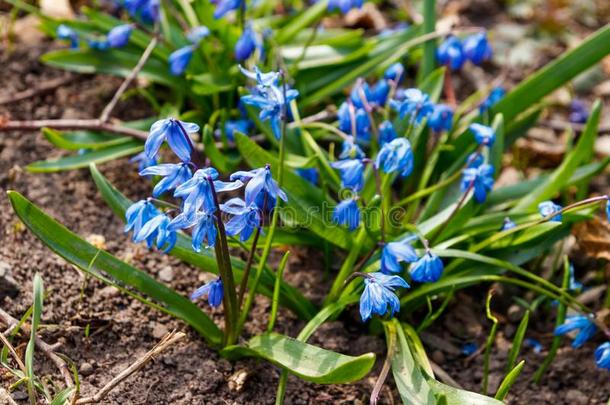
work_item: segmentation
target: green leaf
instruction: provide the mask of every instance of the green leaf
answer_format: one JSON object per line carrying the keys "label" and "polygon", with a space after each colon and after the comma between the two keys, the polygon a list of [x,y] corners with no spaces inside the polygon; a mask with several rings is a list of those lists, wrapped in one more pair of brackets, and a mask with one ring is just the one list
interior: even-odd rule
{"label": "green leaf", "polygon": [[159,307],[165,312],[188,323],[203,337],[212,345],[220,345],[222,338],[222,333],[210,318],[188,299],[166,286],[158,282],[147,274],[121,261],[107,252],[95,247],[67,229],[49,216],[17,192],[9,191],[8,195],[14,210],[21,220],[47,247],[60,256],[83,271],[92,272],[104,272],[119,282],[123,283],[150,297],[161,305]]}
{"label": "green leaf", "polygon": [[57,393],[51,402],[50,405],[64,405],[68,404],[71,397],[74,392],[75,389],[72,387],[68,387]]}
{"label": "green leaf", "polygon": [[575,48],[565,53],[529,77],[513,89],[491,109],[493,114],[502,113],[506,121],[510,122],[520,113],[524,111],[545,96],[565,84],[580,73],[597,63],[610,53],[610,24],[607,24],[591,35]]}
{"label": "green leaf", "polygon": [[496,399],[502,401],[505,399],[510,389],[520,374],[525,364],[525,360],[523,360],[513,368],[506,376],[502,382],[495,396]]}
{"label": "green leaf", "polygon": [[35,402],[36,396],[34,366],[34,354],[36,343],[36,338],[41,319],[43,306],[43,296],[44,292],[42,280],[39,273],[36,273],[34,277],[33,286],[33,305],[30,338],[26,347],[25,360],[25,364],[28,389],[28,395],[30,396],[30,400]]}
{"label": "green leaf", "polygon": [[511,348],[508,356],[506,368],[507,371],[513,369],[521,348],[525,335],[528,325],[530,313],[531,311],[527,310],[524,315],[521,321],[515,334]]}
{"label": "green leaf", "polygon": [[70,170],[88,167],[92,163],[101,163],[113,160],[118,158],[135,154],[143,150],[144,146],[142,142],[134,140],[130,140],[129,142],[110,147],[103,149],[93,151],[57,159],[34,162],[26,167],[28,171],[33,172],[44,173]]}
{"label": "green leaf", "polygon": [[526,211],[535,209],[538,203],[551,198],[567,184],[571,176],[579,165],[588,163],[592,155],[600,117],[601,107],[601,103],[598,99],[593,106],[592,111],[585,128],[575,148],[567,155],[562,163],[545,182],[545,183],[533,190],[520,200],[513,210],[516,211]]}
{"label": "green leaf", "polygon": [[[213,253],[209,250],[204,249],[199,253],[194,251],[191,247],[191,239],[179,232],[176,246],[171,250],[169,254],[199,268],[218,275],[218,267]],[[103,198],[116,215],[124,221],[125,217],[125,210],[133,203],[115,188],[99,171],[94,165],[90,165],[90,170],[93,178]],[[290,309],[302,319],[309,319],[315,315],[316,307],[295,288],[282,281],[280,292],[280,304]],[[275,275],[266,268],[264,269],[258,289],[261,293],[271,298],[275,279]],[[241,281],[245,264],[242,260],[233,259],[232,264],[237,283]]]}
{"label": "green leaf", "polygon": [[56,147],[67,150],[94,149],[100,149],[132,142],[134,140],[129,137],[117,137],[95,132],[84,131],[74,132],[66,132],[60,131],[50,128],[42,128],[42,133],[45,138]]}
{"label": "green leaf", "polygon": [[328,0],[324,0],[315,3],[314,5],[304,8],[303,12],[297,15],[287,24],[276,33],[275,38],[278,44],[282,44],[293,38],[302,30],[321,18],[326,12],[328,5]]}
{"label": "green leaf", "polygon": [[253,337],[245,346],[229,346],[221,351],[221,355],[234,359],[242,357],[257,357],[265,359],[307,381],[323,384],[336,384],[347,383],[359,380],[369,373],[375,362],[375,356],[372,352],[355,357],[341,354],[314,346],[286,336],[274,333],[269,333]]}

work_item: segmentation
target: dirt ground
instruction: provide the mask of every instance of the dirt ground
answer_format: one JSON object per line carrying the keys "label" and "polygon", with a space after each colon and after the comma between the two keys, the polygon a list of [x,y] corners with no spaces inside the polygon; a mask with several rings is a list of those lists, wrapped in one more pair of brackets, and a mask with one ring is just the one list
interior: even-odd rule
{"label": "dirt ground", "polygon": [[[184,325],[96,281],[85,281],[79,272],[45,248],[32,234],[20,226],[3,192],[0,198],[0,268],[15,283],[0,292],[0,306],[15,317],[20,317],[31,303],[32,278],[37,271],[42,275],[46,291],[43,338],[49,343],[60,342],[59,351],[77,363],[82,380],[81,392],[84,397],[93,393],[158,342],[163,335],[173,329],[186,331],[187,338],[113,390],[102,403],[109,404],[262,404],[274,402],[279,370],[265,362],[248,360],[231,363],[221,358]],[[104,236],[107,250],[151,274],[186,295],[206,279],[206,275],[170,257],[147,251],[131,242],[123,232],[123,224],[103,202],[86,170],[55,174],[30,174],[23,169],[29,163],[63,154],[47,143],[38,132],[0,133],[0,189],[19,191],[72,230],[85,237]],[[531,376],[544,357],[550,341],[551,319],[535,319],[528,336],[541,340],[545,348],[540,354],[524,348],[525,369],[508,398],[508,403],[581,404],[604,404],[610,395],[610,374],[597,369],[593,362],[594,341],[579,350],[572,350],[566,341],[541,385],[533,385]],[[466,341],[484,342],[489,326],[484,317],[483,298],[478,291],[464,291],[454,301],[448,311],[423,337],[429,356],[464,388],[479,391],[482,377],[482,355],[470,361],[457,352]],[[47,93],[17,103],[0,106],[0,115],[10,115],[13,119],[86,118],[97,116],[120,82],[115,78],[72,75],[69,84]],[[42,48],[31,47],[0,55],[0,93],[5,94],[22,90],[68,73],[42,66],[36,59],[49,44],[42,44]],[[325,325],[312,337],[311,342],[333,350],[355,355],[371,351],[384,358],[383,338],[367,335],[353,308],[336,321]],[[367,404],[380,365],[358,384],[322,386],[310,384],[291,377],[287,388],[286,404],[337,403]],[[323,274],[321,257],[315,252],[297,250],[291,259],[286,276],[287,281],[318,301],[328,286]],[[149,183],[138,177],[134,165],[123,159],[100,167],[101,171],[122,191],[133,199],[149,194]],[[494,391],[503,375],[507,349],[502,339],[511,339],[517,324],[503,316],[496,350],[492,354],[490,389]],[[144,118],[150,113],[143,102],[136,98],[119,105],[119,118]],[[257,302],[247,333],[256,333],[262,329],[270,301],[260,298]],[[287,312],[282,312],[277,327],[280,332],[295,336],[304,324]],[[42,354],[36,352],[36,366],[40,373],[60,382],[57,372]],[[390,377],[382,394],[381,403],[400,403]],[[11,395],[20,403],[25,403],[26,394],[18,390]],[[3,374],[2,387],[10,385],[9,375]],[[90,329],[89,337],[84,337],[87,324]]]}

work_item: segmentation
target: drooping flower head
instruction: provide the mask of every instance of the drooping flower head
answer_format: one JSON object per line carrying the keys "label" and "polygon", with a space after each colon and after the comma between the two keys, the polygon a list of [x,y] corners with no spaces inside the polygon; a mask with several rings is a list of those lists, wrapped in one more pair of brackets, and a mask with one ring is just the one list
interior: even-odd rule
{"label": "drooping flower head", "polygon": [[133,24],[124,24],[117,26],[113,27],[107,34],[107,40],[110,48],[120,48],[125,46],[128,44],[133,28]]}
{"label": "drooping flower head", "polygon": [[384,78],[387,80],[391,80],[395,82],[400,82],[404,72],[404,67],[401,63],[397,62],[388,67],[384,73]]}
{"label": "drooping flower head", "polygon": [[289,200],[286,194],[279,186],[272,176],[270,165],[249,171],[239,171],[234,173],[229,177],[233,181],[247,182],[245,190],[245,202],[247,206],[256,203],[266,196],[268,200],[276,201],[277,197],[286,202]]}
{"label": "drooping flower head", "polygon": [[463,52],[466,59],[470,60],[473,64],[478,65],[491,59],[493,52],[492,48],[487,38],[486,32],[480,32],[466,37],[463,42]]}
{"label": "drooping flower head", "polygon": [[200,287],[196,290],[190,295],[190,299],[194,301],[200,297],[207,295],[208,299],[208,303],[213,307],[218,307],[222,303],[224,295],[223,283],[220,277],[216,279],[211,281]]}
{"label": "drooping flower head", "polygon": [[220,205],[221,210],[224,212],[232,215],[231,219],[225,224],[226,234],[230,236],[240,235],[240,240],[244,242],[249,239],[254,229],[261,226],[261,219],[260,210],[254,202],[247,207],[246,202],[239,198],[232,198],[225,203]]}
{"label": "drooping flower head", "polygon": [[565,322],[554,330],[554,336],[562,336],[574,330],[578,330],[578,333],[572,343],[572,348],[579,348],[587,341],[593,337],[597,330],[596,326],[589,317],[582,315],[573,315],[566,318]]}
{"label": "drooping flower head", "polygon": [[432,112],[429,117],[427,122],[429,127],[435,132],[448,131],[451,129],[453,120],[453,111],[448,105],[442,104],[435,104]]}
{"label": "drooping flower head", "polygon": [[595,350],[594,354],[596,363],[598,367],[610,371],[610,341],[602,344]]}
{"label": "drooping flower head", "polygon": [[185,162],[176,164],[170,163],[155,165],[157,166],[151,166],[144,169],[139,173],[142,176],[162,176],[163,178],[155,186],[153,190],[153,197],[158,197],[168,190],[174,189],[188,180],[192,177],[192,173],[189,164]]}
{"label": "drooping flower head", "polygon": [[134,203],[127,209],[125,214],[126,222],[124,232],[128,232],[132,229],[134,239],[140,232],[145,224],[151,219],[159,214],[159,212],[154,205],[148,200],[141,200],[135,203]]}
{"label": "drooping flower head", "polygon": [[257,49],[260,49],[262,54],[262,43],[258,37],[256,33],[249,23],[244,30],[242,34],[238,40],[235,46],[235,57],[237,61],[243,61],[247,59],[254,54]]}
{"label": "drooping flower head", "polygon": [[164,250],[165,253],[169,252],[175,245],[177,240],[177,236],[174,230],[169,229],[170,220],[166,214],[159,213],[144,224],[140,231],[136,233],[134,231],[134,242],[138,243],[146,240],[148,247],[151,248],[156,238],[156,245],[157,249],[160,249],[167,244]]}
{"label": "drooping flower head", "polygon": [[436,57],[439,64],[446,66],[453,71],[460,70],[465,61],[465,57],[463,47],[461,41],[456,37],[451,35],[444,40],[436,50]]}
{"label": "drooping flower head", "polygon": [[377,156],[375,163],[375,168],[384,172],[387,173],[399,172],[401,176],[406,177],[412,172],[414,158],[410,143],[406,138],[397,138],[383,145]]}
{"label": "drooping flower head", "polygon": [[384,273],[400,273],[402,269],[399,262],[413,263],[419,259],[414,249],[411,245],[413,238],[410,236],[399,241],[386,243],[382,250],[381,259],[381,271]]}
{"label": "drooping flower head", "polygon": [[547,217],[556,213],[558,213],[549,220],[557,222],[561,222],[562,219],[561,206],[551,201],[543,201],[538,206],[538,211],[542,217]]}
{"label": "drooping flower head", "polygon": [[395,139],[397,135],[391,122],[387,120],[382,122],[379,126],[379,144],[382,146],[387,143]]}
{"label": "drooping flower head", "polygon": [[461,186],[461,192],[467,192],[470,188],[474,189],[474,198],[476,202],[483,203],[486,199],[488,193],[492,190],[494,183],[494,177],[493,179],[494,170],[493,166],[487,164],[483,164],[476,168],[467,168],[463,170]]}
{"label": "drooping flower head", "polygon": [[409,116],[412,123],[420,123],[425,118],[429,116],[433,109],[433,103],[429,100],[429,96],[418,89],[414,88],[408,88],[403,93],[404,98],[400,101],[394,100],[390,100],[390,105],[398,112],[401,119],[405,119],[405,116]]}
{"label": "drooping flower head", "polygon": [[470,131],[474,134],[475,140],[477,144],[486,146],[491,147],[495,141],[495,132],[493,128],[488,126],[476,123],[474,123],[469,126]]}
{"label": "drooping flower head", "polygon": [[374,313],[383,317],[389,310],[391,317],[400,310],[400,303],[395,291],[396,288],[409,288],[408,283],[400,277],[395,275],[387,275],[380,272],[375,272],[367,275],[364,279],[365,287],[360,299],[360,314],[363,321],[367,321]]}
{"label": "drooping flower head", "polygon": [[166,141],[174,153],[184,162],[190,161],[192,151],[191,144],[189,141],[188,134],[198,132],[200,128],[197,124],[180,121],[173,118],[169,118],[157,121],[151,126],[149,135],[145,143],[145,152],[149,158],[155,158],[162,143]]}
{"label": "drooping flower head", "polygon": [[169,229],[175,231],[181,229],[193,228],[192,237],[192,247],[195,252],[200,252],[203,245],[206,248],[213,247],[215,246],[217,235],[216,218],[213,214],[200,210],[193,213],[187,212],[183,212],[175,217],[169,224]]}
{"label": "drooping flower head", "polygon": [[182,207],[183,212],[190,216],[200,210],[202,210],[206,213],[211,214],[215,212],[216,206],[212,188],[210,182],[212,182],[216,193],[235,190],[241,187],[243,184],[240,180],[228,182],[217,180],[218,176],[218,172],[212,167],[200,169],[195,172],[191,178],[176,188],[174,194],[175,197],[179,197],[184,199]]}
{"label": "drooping flower head", "polygon": [[442,260],[436,255],[429,250],[425,254],[414,263],[410,271],[411,278],[415,281],[422,283],[427,282],[435,282],[439,280],[442,274],[444,267]]}
{"label": "drooping flower head", "polygon": [[71,28],[63,24],[61,24],[57,27],[56,32],[57,38],[63,40],[70,40],[70,46],[73,50],[79,47],[79,38],[77,33]]}
{"label": "drooping flower head", "polygon": [[504,96],[506,92],[503,87],[494,87],[491,91],[487,98],[483,101],[479,107],[480,114],[487,111],[501,100]]}
{"label": "drooping flower head", "polygon": [[364,183],[364,170],[365,166],[362,159],[346,159],[330,163],[332,167],[339,170],[342,183],[342,187],[350,189],[355,192],[362,190]]}
{"label": "drooping flower head", "polygon": [[334,209],[332,218],[334,223],[341,225],[347,226],[350,231],[355,230],[358,226],[360,222],[360,210],[358,206],[357,202],[355,198],[348,198],[348,199],[341,201]]}
{"label": "drooping flower head", "polygon": [[179,76],[183,74],[188,66],[192,58],[194,51],[193,45],[188,45],[183,47],[176,50],[170,54],[168,61],[169,63],[170,73],[175,76]]}

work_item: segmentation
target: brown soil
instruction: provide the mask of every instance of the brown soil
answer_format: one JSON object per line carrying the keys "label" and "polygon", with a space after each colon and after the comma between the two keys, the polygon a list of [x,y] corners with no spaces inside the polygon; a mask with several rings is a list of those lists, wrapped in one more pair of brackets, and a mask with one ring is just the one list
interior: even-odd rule
{"label": "brown soil", "polygon": [[[31,281],[36,271],[42,275],[47,293],[43,321],[49,327],[41,334],[48,343],[61,342],[60,351],[79,365],[83,396],[93,393],[158,342],[167,331],[177,329],[187,331],[187,339],[165,353],[112,391],[102,403],[127,404],[273,403],[279,374],[278,369],[262,361],[248,360],[229,363],[207,347],[196,334],[182,324],[94,280],[84,280],[81,273],[46,249],[31,233],[21,227],[4,194],[0,197],[0,264],[8,269],[18,286],[15,296],[0,296],[2,308],[19,318],[31,304]],[[122,230],[122,222],[105,206],[86,170],[55,174],[31,174],[22,169],[30,162],[62,155],[37,133],[14,132],[0,134],[0,188],[18,190],[72,230],[85,237],[104,235],[106,250],[159,278],[162,274],[168,284],[185,295],[205,280],[207,275],[170,257],[147,251],[131,242]],[[530,383],[531,375],[546,353],[534,354],[529,348],[523,351],[528,365],[509,395],[510,403],[601,404],[610,396],[610,374],[596,369],[592,357],[592,343],[577,351],[562,347],[542,384],[537,386]],[[479,391],[482,377],[482,355],[468,363],[463,356],[452,353],[462,342],[475,339],[482,345],[489,327],[485,320],[481,300],[476,291],[462,293],[424,340],[431,357],[459,383],[466,388]],[[109,77],[75,76],[70,84],[53,92],[0,108],[0,114],[9,114],[15,119],[95,117],[121,81]],[[372,351],[383,359],[384,345],[382,338],[367,335],[353,308],[339,320],[324,325],[310,340],[324,347],[350,354]],[[41,66],[36,59],[49,44],[43,44],[42,48],[26,49],[1,57],[0,88],[3,94],[19,91],[65,73]],[[286,403],[366,403],[379,369],[379,363],[375,372],[358,384],[316,386],[291,377],[288,386]],[[327,287],[318,253],[296,249],[285,278],[318,302]],[[138,177],[133,166],[123,159],[100,167],[102,172],[121,190],[133,199],[149,194],[149,184]],[[506,346],[500,346],[492,355],[491,389],[493,393],[504,373]],[[247,333],[258,333],[265,325],[269,302],[262,298],[257,301]],[[143,117],[150,113],[142,100],[133,99],[119,106],[119,116],[123,118]],[[289,313],[281,312],[277,330],[295,337],[303,323]],[[58,374],[42,354],[36,352],[36,365],[39,375],[47,375],[59,382]],[[395,389],[383,391],[382,402],[400,402]],[[506,320],[498,330],[510,339],[516,325]],[[535,330],[548,331],[552,329],[548,321],[538,319]],[[247,377],[243,385],[235,384],[235,377],[245,370]],[[549,336],[530,332],[548,346]],[[25,404],[24,392],[15,391],[13,397]],[[11,381],[6,374],[2,386],[7,387]],[[84,336],[87,324],[90,328],[89,338]]]}

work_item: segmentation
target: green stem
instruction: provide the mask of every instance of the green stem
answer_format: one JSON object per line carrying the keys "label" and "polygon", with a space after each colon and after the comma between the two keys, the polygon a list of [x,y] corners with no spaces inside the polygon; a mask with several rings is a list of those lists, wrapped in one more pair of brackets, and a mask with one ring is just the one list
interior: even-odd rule
{"label": "green stem", "polygon": [[483,395],[487,395],[488,389],[489,362],[491,349],[494,343],[497,329],[498,320],[491,312],[490,307],[491,299],[493,294],[493,290],[490,290],[487,296],[486,303],[486,315],[488,319],[492,322],[492,326],[488,337],[486,341],[484,356],[483,384],[482,391]]}
{"label": "green stem", "polygon": [[291,251],[287,251],[284,255],[277,269],[275,282],[272,300],[272,306],[267,329],[268,332],[272,332],[276,321],[277,317],[279,302],[279,296],[281,284],[283,277],[283,273],[287,263],[290,252]]}

